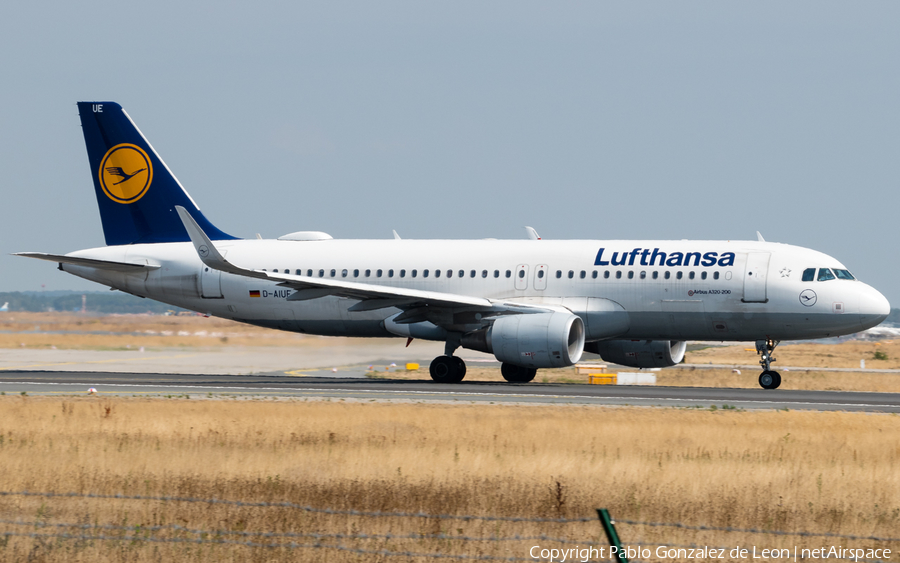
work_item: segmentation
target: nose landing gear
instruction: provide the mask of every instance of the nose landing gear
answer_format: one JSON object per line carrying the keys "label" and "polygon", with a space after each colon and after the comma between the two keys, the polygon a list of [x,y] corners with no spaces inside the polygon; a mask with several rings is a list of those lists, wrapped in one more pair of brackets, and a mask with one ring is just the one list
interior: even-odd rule
{"label": "nose landing gear", "polygon": [[777,346],[780,342],[770,339],[765,340],[760,340],[756,341],[756,349],[759,356],[760,354],[760,364],[764,370],[758,380],[761,387],[765,389],[775,389],[779,387],[781,383],[781,376],[777,371],[771,370],[771,363],[776,361],[772,354]]}

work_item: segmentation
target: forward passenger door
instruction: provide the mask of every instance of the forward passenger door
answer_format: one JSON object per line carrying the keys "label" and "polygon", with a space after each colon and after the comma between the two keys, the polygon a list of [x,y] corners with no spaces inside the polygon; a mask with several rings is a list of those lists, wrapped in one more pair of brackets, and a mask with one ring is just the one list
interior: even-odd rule
{"label": "forward passenger door", "polygon": [[748,303],[763,303],[767,302],[767,276],[770,253],[764,252],[753,252],[748,253],[745,267],[743,289],[743,302]]}

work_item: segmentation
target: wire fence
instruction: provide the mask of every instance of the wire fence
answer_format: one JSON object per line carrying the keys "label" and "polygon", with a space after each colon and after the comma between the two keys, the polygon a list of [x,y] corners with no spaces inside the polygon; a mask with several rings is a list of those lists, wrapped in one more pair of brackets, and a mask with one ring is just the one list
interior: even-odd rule
{"label": "wire fence", "polygon": [[420,512],[392,512],[348,510],[325,508],[319,508],[287,502],[251,502],[216,499],[205,499],[189,497],[167,496],[127,495],[109,495],[89,493],[65,493],[18,491],[14,492],[6,491],[0,491],[0,496],[30,496],[130,500],[145,500],[171,502],[214,504],[220,504],[247,507],[265,507],[288,508],[313,513],[370,517],[418,518],[450,520],[556,523],[591,522],[597,519],[588,517],[571,519],[559,518],[539,518],[473,515],[431,514]]}
{"label": "wire fence", "polygon": [[[564,560],[615,561],[619,559],[602,559],[607,553],[612,557],[608,542],[602,541],[599,526],[596,536],[579,540],[559,535],[484,534],[480,535],[436,533],[324,533],[313,531],[283,532],[196,528],[175,524],[153,525],[131,525],[82,522],[51,522],[46,519],[28,520],[20,519],[1,519],[0,546],[5,548],[10,538],[19,537],[39,540],[176,544],[202,544],[285,550],[314,549],[385,558],[405,558],[486,561],[546,561],[555,559],[528,551],[529,557],[480,553],[449,553],[451,546],[459,551],[478,545],[517,542],[538,542],[575,548],[556,548],[556,554],[565,553]],[[322,508],[288,502],[251,502],[222,499],[173,496],[17,491],[0,491],[0,497],[27,497],[132,501],[148,501],[160,503],[195,503],[257,508],[279,508],[318,514],[372,518],[397,518],[496,523],[581,524],[579,531],[584,534],[584,523],[599,522],[596,517],[554,518],[483,515],[437,514],[421,512],[380,511]],[[724,539],[733,533],[876,542],[883,544],[900,541],[900,537],[846,534],[824,532],[774,530],[621,519],[615,519],[613,524],[624,525],[624,537],[630,538],[648,528],[671,528],[702,532],[714,532]],[[430,541],[442,542],[447,552],[402,549],[374,548],[364,542],[398,543]],[[730,550],[734,547],[659,542],[655,541],[623,541],[630,545],[684,549]],[[827,557],[831,559],[877,562],[883,559],[867,559],[856,555]],[[578,554],[591,547],[603,547],[587,554],[597,553],[598,557],[580,560]],[[629,560],[642,561],[640,555]]]}

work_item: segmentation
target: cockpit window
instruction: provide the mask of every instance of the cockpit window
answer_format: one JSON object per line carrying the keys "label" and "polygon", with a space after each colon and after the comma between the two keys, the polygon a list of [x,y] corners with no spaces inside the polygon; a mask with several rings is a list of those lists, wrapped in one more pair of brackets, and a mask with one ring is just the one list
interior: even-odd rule
{"label": "cockpit window", "polygon": [[808,268],[803,271],[802,278],[802,282],[810,282],[814,281],[816,269],[814,268]]}
{"label": "cockpit window", "polygon": [[833,271],[838,279],[847,280],[855,280],[854,276],[847,270],[841,269],[834,269]]}
{"label": "cockpit window", "polygon": [[831,270],[827,268],[820,268],[819,271],[817,281],[826,281],[835,279],[835,277]]}

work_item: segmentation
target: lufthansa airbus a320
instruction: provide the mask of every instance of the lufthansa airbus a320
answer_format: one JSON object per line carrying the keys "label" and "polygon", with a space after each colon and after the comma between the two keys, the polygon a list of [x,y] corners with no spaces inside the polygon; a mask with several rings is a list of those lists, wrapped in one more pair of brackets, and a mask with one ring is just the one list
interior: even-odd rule
{"label": "lufthansa airbus a320", "polygon": [[762,368],[758,383],[766,389],[778,388],[782,377],[771,368],[774,349],[781,340],[812,339],[850,334],[878,325],[889,315],[890,304],[877,290],[858,280],[837,259],[810,249],[762,241],[708,241],[540,240],[532,229],[529,240],[336,240],[322,232],[297,231],[274,240],[240,239],[227,234],[211,224],[120,105],[112,102],[79,102],[78,107],[107,246],[59,255],[24,251],[18,255],[56,262],[61,270],[121,291],[216,316],[287,331],[336,336],[417,338],[445,342],[445,354],[432,360],[430,373],[435,382],[460,382],[467,366],[455,353],[461,347],[493,354],[502,364],[501,375],[509,382],[531,382],[538,369],[574,365],[586,350],[607,361],[638,368],[673,366],[683,359],[686,340],[755,341]]}

